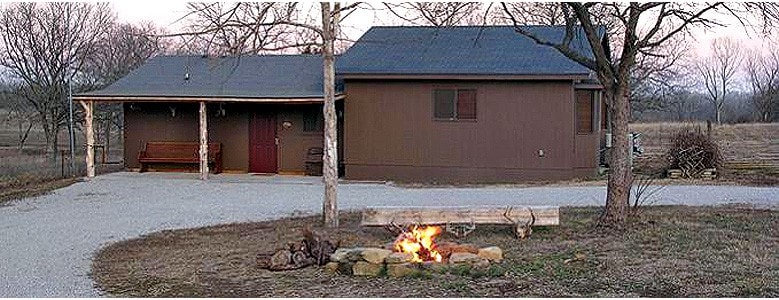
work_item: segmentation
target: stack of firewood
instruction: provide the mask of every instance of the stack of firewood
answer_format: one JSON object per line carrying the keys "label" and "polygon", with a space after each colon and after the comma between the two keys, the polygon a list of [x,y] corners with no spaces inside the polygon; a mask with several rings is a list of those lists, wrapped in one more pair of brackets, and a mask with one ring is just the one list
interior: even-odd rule
{"label": "stack of firewood", "polygon": [[339,246],[339,242],[334,243],[331,241],[323,238],[306,227],[304,230],[304,237],[301,241],[288,243],[287,247],[279,250],[274,253],[262,254],[258,255],[258,266],[261,268],[276,271],[289,270],[298,269],[313,265],[321,266],[329,262],[330,256]]}

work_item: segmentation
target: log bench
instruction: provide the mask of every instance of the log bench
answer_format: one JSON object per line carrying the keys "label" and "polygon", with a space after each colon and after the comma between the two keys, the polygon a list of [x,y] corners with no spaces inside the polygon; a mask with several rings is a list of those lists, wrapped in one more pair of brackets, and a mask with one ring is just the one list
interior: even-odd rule
{"label": "log bench", "polygon": [[382,206],[384,207],[369,207],[362,213],[361,226],[383,226],[387,228],[406,226],[418,224],[446,226],[446,230],[458,237],[464,237],[475,229],[477,224],[511,225],[518,232],[522,227],[559,225],[559,207],[555,206],[457,206],[435,207],[420,206],[414,207],[407,206],[399,207]]}
{"label": "log bench", "polygon": [[[181,164],[192,164],[199,165],[199,150],[200,146],[198,142],[146,142],[144,150],[139,151],[138,160],[141,166],[139,172],[144,172],[148,169],[148,165],[158,163]],[[213,173],[222,173],[222,156],[221,143],[208,143],[208,164],[212,166]]]}

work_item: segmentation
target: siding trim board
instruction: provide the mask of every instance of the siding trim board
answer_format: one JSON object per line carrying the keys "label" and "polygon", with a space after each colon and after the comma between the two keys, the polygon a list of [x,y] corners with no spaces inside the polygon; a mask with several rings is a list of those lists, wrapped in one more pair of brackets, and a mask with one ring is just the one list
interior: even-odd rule
{"label": "siding trim board", "polygon": [[517,74],[508,75],[492,74],[382,74],[338,73],[339,77],[346,79],[386,80],[465,80],[469,81],[478,80],[504,80],[513,81],[520,80],[524,81],[531,80],[545,81],[552,80],[583,80],[590,79],[590,74],[569,74],[551,75]]}

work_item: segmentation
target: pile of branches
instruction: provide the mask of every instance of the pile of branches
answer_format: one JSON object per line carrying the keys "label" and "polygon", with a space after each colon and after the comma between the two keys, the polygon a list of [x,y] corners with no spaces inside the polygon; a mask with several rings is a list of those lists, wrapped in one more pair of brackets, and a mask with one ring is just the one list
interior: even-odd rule
{"label": "pile of branches", "polygon": [[722,157],[718,146],[714,140],[708,135],[702,133],[699,127],[694,130],[688,128],[680,130],[671,137],[671,146],[666,155],[668,160],[670,169],[678,169],[682,171],[682,176],[688,178],[698,177],[705,169],[717,168],[721,166],[722,162]]}
{"label": "pile of branches", "polygon": [[306,227],[303,233],[304,237],[301,241],[295,242],[290,242],[285,249],[281,249],[271,254],[262,254],[258,255],[258,267],[274,271],[278,271],[298,269],[313,265],[322,266],[329,262],[330,256],[339,247],[340,241],[335,243],[318,235]]}

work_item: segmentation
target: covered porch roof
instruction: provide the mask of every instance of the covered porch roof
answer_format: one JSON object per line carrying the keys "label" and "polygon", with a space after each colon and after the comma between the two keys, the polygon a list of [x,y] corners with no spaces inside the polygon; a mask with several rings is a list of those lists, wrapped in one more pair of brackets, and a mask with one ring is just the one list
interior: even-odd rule
{"label": "covered porch roof", "polygon": [[[228,56],[218,57],[196,56],[159,56],[149,59],[146,63],[118,81],[103,89],[95,91],[74,95],[74,100],[130,102],[249,102],[310,103],[323,102],[323,88],[322,57],[315,55],[253,55],[251,56]],[[336,82],[336,99],[344,99],[342,82]]]}

